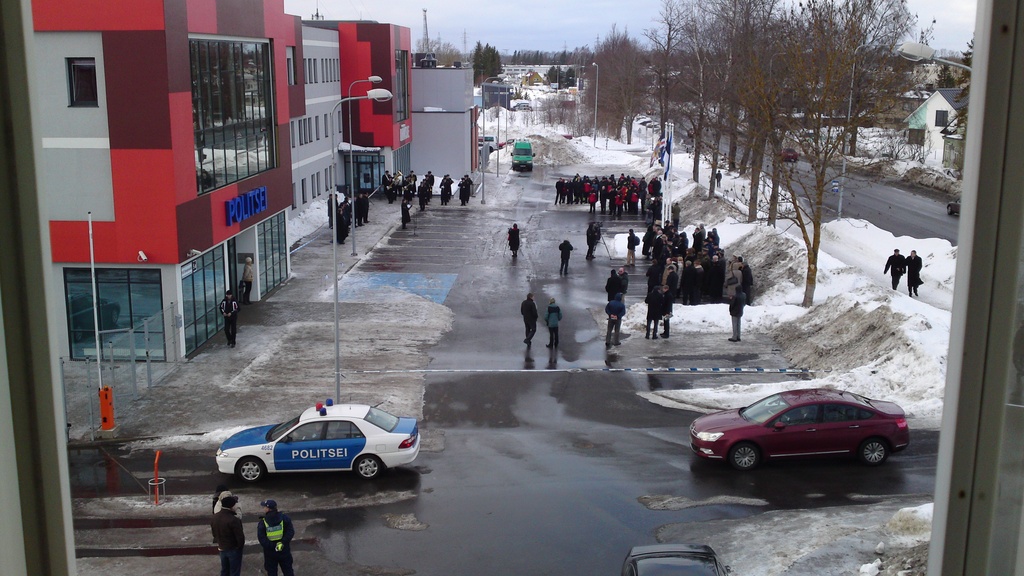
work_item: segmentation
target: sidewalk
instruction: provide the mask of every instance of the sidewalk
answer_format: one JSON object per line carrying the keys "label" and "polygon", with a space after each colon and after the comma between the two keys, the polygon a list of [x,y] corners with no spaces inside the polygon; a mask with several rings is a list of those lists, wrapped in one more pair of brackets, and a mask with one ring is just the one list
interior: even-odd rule
{"label": "sidewalk", "polygon": [[[172,371],[151,388],[146,388],[144,375],[134,400],[125,379],[115,392],[116,439],[206,434],[193,440],[205,449],[214,450],[218,441],[240,428],[286,418],[322,399],[335,396],[333,231],[326,226],[325,198],[292,221],[302,238],[292,243],[291,278],[262,300],[241,308],[236,349],[227,348],[223,334],[217,334],[188,360],[161,367]],[[376,293],[372,304],[355,290],[346,290],[339,307],[339,335],[342,372],[340,401],[367,402],[397,414],[420,417],[422,408],[422,374],[346,375],[345,371],[380,368],[423,368],[429,360],[424,353],[451,325],[449,309],[403,292]],[[370,257],[374,247],[387,244],[391,232],[399,223],[400,207],[380,199],[372,202],[369,223],[353,229],[358,256],[351,256],[353,236],[337,247],[339,276],[344,289],[345,274]],[[89,402],[96,403],[96,390],[76,385],[68,393],[68,420],[72,425],[70,439],[89,441]]]}

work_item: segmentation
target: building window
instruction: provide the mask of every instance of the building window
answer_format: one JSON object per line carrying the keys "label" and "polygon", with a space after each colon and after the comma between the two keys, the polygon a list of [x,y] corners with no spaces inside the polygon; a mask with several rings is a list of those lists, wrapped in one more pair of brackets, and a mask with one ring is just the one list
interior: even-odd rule
{"label": "building window", "polygon": [[74,107],[98,107],[98,94],[95,58],[68,58],[67,63],[69,94],[69,106]]}
{"label": "building window", "polygon": [[259,260],[257,269],[260,279],[261,294],[265,294],[285,281],[288,277],[288,258],[287,245],[286,214],[283,212],[258,224],[257,229],[257,237]]}
{"label": "building window", "polygon": [[200,346],[215,336],[222,328],[224,324],[223,316],[219,311],[219,303],[223,298],[226,287],[227,277],[223,250],[218,247],[181,266],[181,274],[183,325],[186,355],[192,353]]}
{"label": "building window", "polygon": [[269,44],[265,42],[222,41],[192,39],[190,43],[190,54],[197,185],[198,193],[202,194],[276,167],[273,95]]}
{"label": "building window", "polygon": [[935,110],[935,126],[943,128],[948,125],[948,110]]}
{"label": "building window", "polygon": [[409,73],[408,69],[409,57],[408,51],[400,50],[396,50],[395,66],[396,76],[394,95],[393,97],[394,107],[395,121],[402,121],[408,119],[409,115],[408,98],[408,79]]}
{"label": "building window", "polygon": [[307,203],[308,199],[307,198],[307,182],[306,178],[301,178],[301,202],[303,205]]}
{"label": "building window", "polygon": [[[136,358],[146,358],[146,344],[142,337],[148,327],[150,353],[149,358],[163,361],[166,357],[160,270],[150,269],[114,269],[96,268],[96,303],[101,345],[105,359],[110,359],[109,351],[113,350],[116,360],[129,359],[134,345]],[[96,358],[96,352],[92,276],[89,268],[65,268],[64,278],[71,358],[75,359]]]}
{"label": "building window", "polygon": [[289,86],[296,85],[295,53],[295,46],[286,46],[286,61],[287,83]]}

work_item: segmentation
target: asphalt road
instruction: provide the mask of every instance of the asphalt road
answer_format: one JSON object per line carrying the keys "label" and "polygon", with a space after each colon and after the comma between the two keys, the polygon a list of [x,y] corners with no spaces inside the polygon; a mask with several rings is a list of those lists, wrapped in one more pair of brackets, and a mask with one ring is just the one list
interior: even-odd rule
{"label": "asphalt road", "polygon": [[[637,391],[708,386],[747,381],[742,376],[605,373],[574,370],[587,368],[657,366],[786,366],[771,340],[751,337],[741,349],[725,349],[727,334],[674,334],[667,340],[649,341],[630,335],[619,348],[606,349],[594,311],[604,309],[604,281],[613,265],[605,252],[586,262],[584,232],[590,217],[583,206],[551,207],[551,184],[558,175],[539,168],[533,175],[520,175],[526,187],[517,207],[483,213],[483,221],[466,212],[433,210],[419,218],[415,230],[397,231],[387,249],[374,254],[364,269],[424,273],[441,271],[458,275],[445,302],[457,312],[454,328],[431,351],[433,369],[476,367],[504,372],[430,374],[425,392],[423,427],[440,447],[423,453],[413,466],[393,470],[374,482],[362,482],[351,474],[299,474],[270,477],[259,490],[289,499],[324,496],[342,501],[363,498],[380,503],[303,512],[299,519],[315,518],[315,548],[339,565],[371,567],[379,574],[615,574],[630,546],[655,543],[656,529],[665,525],[754,516],[769,511],[866,504],[898,495],[923,495],[933,491],[938,433],[914,431],[911,446],[876,469],[850,461],[771,463],[747,474],[695,457],[688,448],[688,425],[697,414],[657,406],[637,396]],[[129,455],[114,446],[71,453],[72,489],[78,497],[137,492],[152,465],[152,454],[140,449]],[[175,479],[173,494],[205,494],[222,478],[212,470],[210,455],[171,450],[162,456],[162,474]],[[536,293],[541,307],[554,296],[565,313],[558,348],[547,350],[543,324],[532,348],[525,347],[518,305],[528,290]],[[518,259],[502,253],[505,230],[515,221],[523,231],[523,246]],[[559,277],[556,244],[566,237],[576,246],[568,277]],[[634,271],[626,304],[638,301],[645,285],[642,262]],[[605,236],[639,225],[638,221],[606,221]],[[608,167],[562,167],[564,174],[607,172]],[[677,505],[656,509],[668,498]]]}

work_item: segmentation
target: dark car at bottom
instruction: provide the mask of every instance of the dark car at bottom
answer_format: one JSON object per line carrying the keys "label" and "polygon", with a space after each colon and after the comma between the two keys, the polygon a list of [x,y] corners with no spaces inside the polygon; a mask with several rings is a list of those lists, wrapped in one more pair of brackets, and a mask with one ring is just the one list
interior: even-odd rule
{"label": "dark car at bottom", "polygon": [[905,449],[909,443],[909,428],[904,410],[894,403],[871,399],[849,392],[824,388],[781,391],[743,408],[722,411],[699,417],[690,426],[691,449],[702,458],[724,460],[738,470],[749,470],[766,461],[827,457],[856,457],[865,464],[873,466],[882,464],[893,453]]}
{"label": "dark car at bottom", "polygon": [[731,574],[731,570],[721,562],[712,548],[706,545],[682,544],[661,544],[632,547],[623,564],[621,576],[724,576]]}

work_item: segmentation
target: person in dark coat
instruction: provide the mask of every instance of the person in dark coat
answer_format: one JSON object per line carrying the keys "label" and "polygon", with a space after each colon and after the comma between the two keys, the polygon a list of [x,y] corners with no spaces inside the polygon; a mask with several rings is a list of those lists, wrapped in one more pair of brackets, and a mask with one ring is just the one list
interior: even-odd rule
{"label": "person in dark coat", "polygon": [[557,347],[559,343],[559,323],[562,319],[562,313],[554,298],[550,298],[545,317],[545,322],[549,330],[549,343],[545,346],[549,348]]}
{"label": "person in dark coat", "polygon": [[264,512],[257,525],[257,538],[263,548],[264,556],[264,567],[268,576],[278,576],[278,566],[284,576],[294,576],[293,561],[290,545],[295,533],[291,519],[286,515],[278,511],[276,501],[269,499],[261,502]]}
{"label": "person in dark coat", "polygon": [[672,316],[672,310],[679,283],[679,274],[677,273],[675,264],[668,265],[668,272],[664,286],[668,288],[664,290],[663,297],[663,331],[661,335],[664,338],[669,338],[670,334],[670,320]]}
{"label": "person in dark coat", "polygon": [[693,243],[692,245],[696,253],[698,253],[703,250],[705,237],[705,232],[703,224],[696,227],[693,233]]}
{"label": "person in dark coat", "polygon": [[[648,306],[646,332],[645,338],[650,339],[658,339],[658,324],[664,314],[664,293],[668,289],[658,284],[648,294],[645,300]],[[653,338],[652,335],[652,325],[653,327]]]}
{"label": "person in dark coat", "polygon": [[680,300],[682,305],[689,305],[693,290],[695,279],[695,272],[692,260],[684,260],[683,270],[680,276],[680,283],[679,292]]}
{"label": "person in dark coat", "polygon": [[695,260],[693,264],[694,272],[694,282],[691,293],[689,304],[692,305],[701,305],[701,295],[705,272],[701,263],[699,260]]}
{"label": "person in dark coat", "polygon": [[517,258],[517,254],[520,246],[520,232],[516,223],[510,228],[508,229],[507,242],[513,258]]}
{"label": "person in dark coat", "polygon": [[351,223],[350,205],[347,199],[341,201],[337,207],[335,220],[336,238],[336,243],[343,244],[349,233],[349,227]]}
{"label": "person in dark coat", "polygon": [[[607,304],[605,310],[608,317],[608,321],[606,333],[606,347],[616,346],[620,345],[620,332],[622,319],[626,312],[626,308],[623,302],[622,294],[616,294]],[[611,335],[614,333],[614,341]]]}
{"label": "person in dark coat", "polygon": [[458,187],[461,206],[465,206],[468,204],[472,191],[473,182],[467,174],[460,181]]}
{"label": "person in dark coat", "polygon": [[908,291],[910,296],[918,296],[918,286],[923,284],[920,275],[923,265],[921,257],[917,255],[916,250],[912,250],[910,254],[906,259],[906,265],[908,280]]}
{"label": "person in dark coat", "polygon": [[452,187],[454,183],[453,179],[447,174],[445,174],[440,183],[440,195],[441,205],[444,206],[448,205],[452,197],[453,193]]}
{"label": "person in dark coat", "polygon": [[355,201],[356,222],[356,226],[361,226],[364,224],[369,223],[368,219],[369,203],[369,198],[365,192],[359,194]]}
{"label": "person in dark coat", "polygon": [[409,222],[411,222],[411,202],[403,200],[401,207],[401,217],[402,229],[404,230]]}
{"label": "person in dark coat", "polygon": [[712,256],[710,268],[705,272],[709,277],[709,283],[710,299],[712,303],[720,303],[722,299],[726,278],[726,267],[724,262],[716,254]]}
{"label": "person in dark coat", "polygon": [[744,261],[742,257],[738,257],[737,260],[744,265],[741,270],[742,276],[741,285],[745,294],[746,301],[746,305],[753,305],[753,289],[754,281],[750,265]]}
{"label": "person in dark coat", "polygon": [[740,335],[741,331],[741,319],[743,315],[743,311],[746,304],[746,296],[741,285],[737,289],[732,299],[729,304],[729,308],[732,324],[733,336],[728,340],[732,342],[737,342],[741,341]]}
{"label": "person in dark coat", "polygon": [[217,546],[221,564],[221,576],[240,576],[245,537],[241,519],[232,510],[238,500],[233,496],[227,496],[221,500],[222,509],[214,515],[211,524],[212,535]]}
{"label": "person in dark coat", "polygon": [[605,288],[608,300],[610,302],[615,299],[615,296],[621,294],[622,290],[620,278],[616,270],[612,268],[609,279],[607,279]]}
{"label": "person in dark coat", "polygon": [[645,259],[650,259],[650,255],[651,247],[656,236],[656,233],[653,225],[649,225],[642,239],[642,254]]}
{"label": "person in dark coat", "polygon": [[618,275],[621,291],[623,298],[623,302],[628,291],[629,281],[629,276],[625,269],[620,267],[618,271]]}
{"label": "person in dark coat", "polygon": [[588,249],[586,259],[595,259],[594,252],[601,236],[600,232],[600,228],[598,224],[592,222],[588,227],[586,234],[586,238]]}
{"label": "person in dark coat", "polygon": [[393,188],[393,184],[394,178],[387,169],[381,177],[380,182],[380,187],[384,192],[389,204],[393,204],[397,196]]}
{"label": "person in dark coat", "polygon": [[235,348],[237,329],[237,319],[239,308],[238,302],[234,298],[233,294],[231,290],[226,290],[224,297],[219,305],[219,310],[224,318],[224,331],[227,339],[228,347]]}
{"label": "person in dark coat", "polygon": [[533,293],[528,293],[526,298],[521,304],[521,314],[523,318],[525,327],[525,337],[524,342],[528,347],[531,346],[533,336],[535,335],[537,328],[537,322],[539,316]]}
{"label": "person in dark coat", "polygon": [[559,246],[560,256],[561,261],[560,266],[559,275],[568,274],[568,267],[570,255],[574,248],[566,238]]}
{"label": "person in dark coat", "polygon": [[649,292],[661,284],[661,280],[664,270],[664,265],[661,261],[655,260],[648,269],[646,273],[647,279],[647,290]]}
{"label": "person in dark coat", "polygon": [[627,240],[627,255],[625,264],[628,266],[635,266],[635,256],[636,248],[640,243],[640,238],[635,233],[633,229],[629,229]]}
{"label": "person in dark coat", "polygon": [[882,274],[891,273],[892,283],[892,289],[897,291],[900,279],[906,270],[906,261],[905,257],[901,255],[898,249],[895,249],[893,255],[888,258],[884,270]]}

